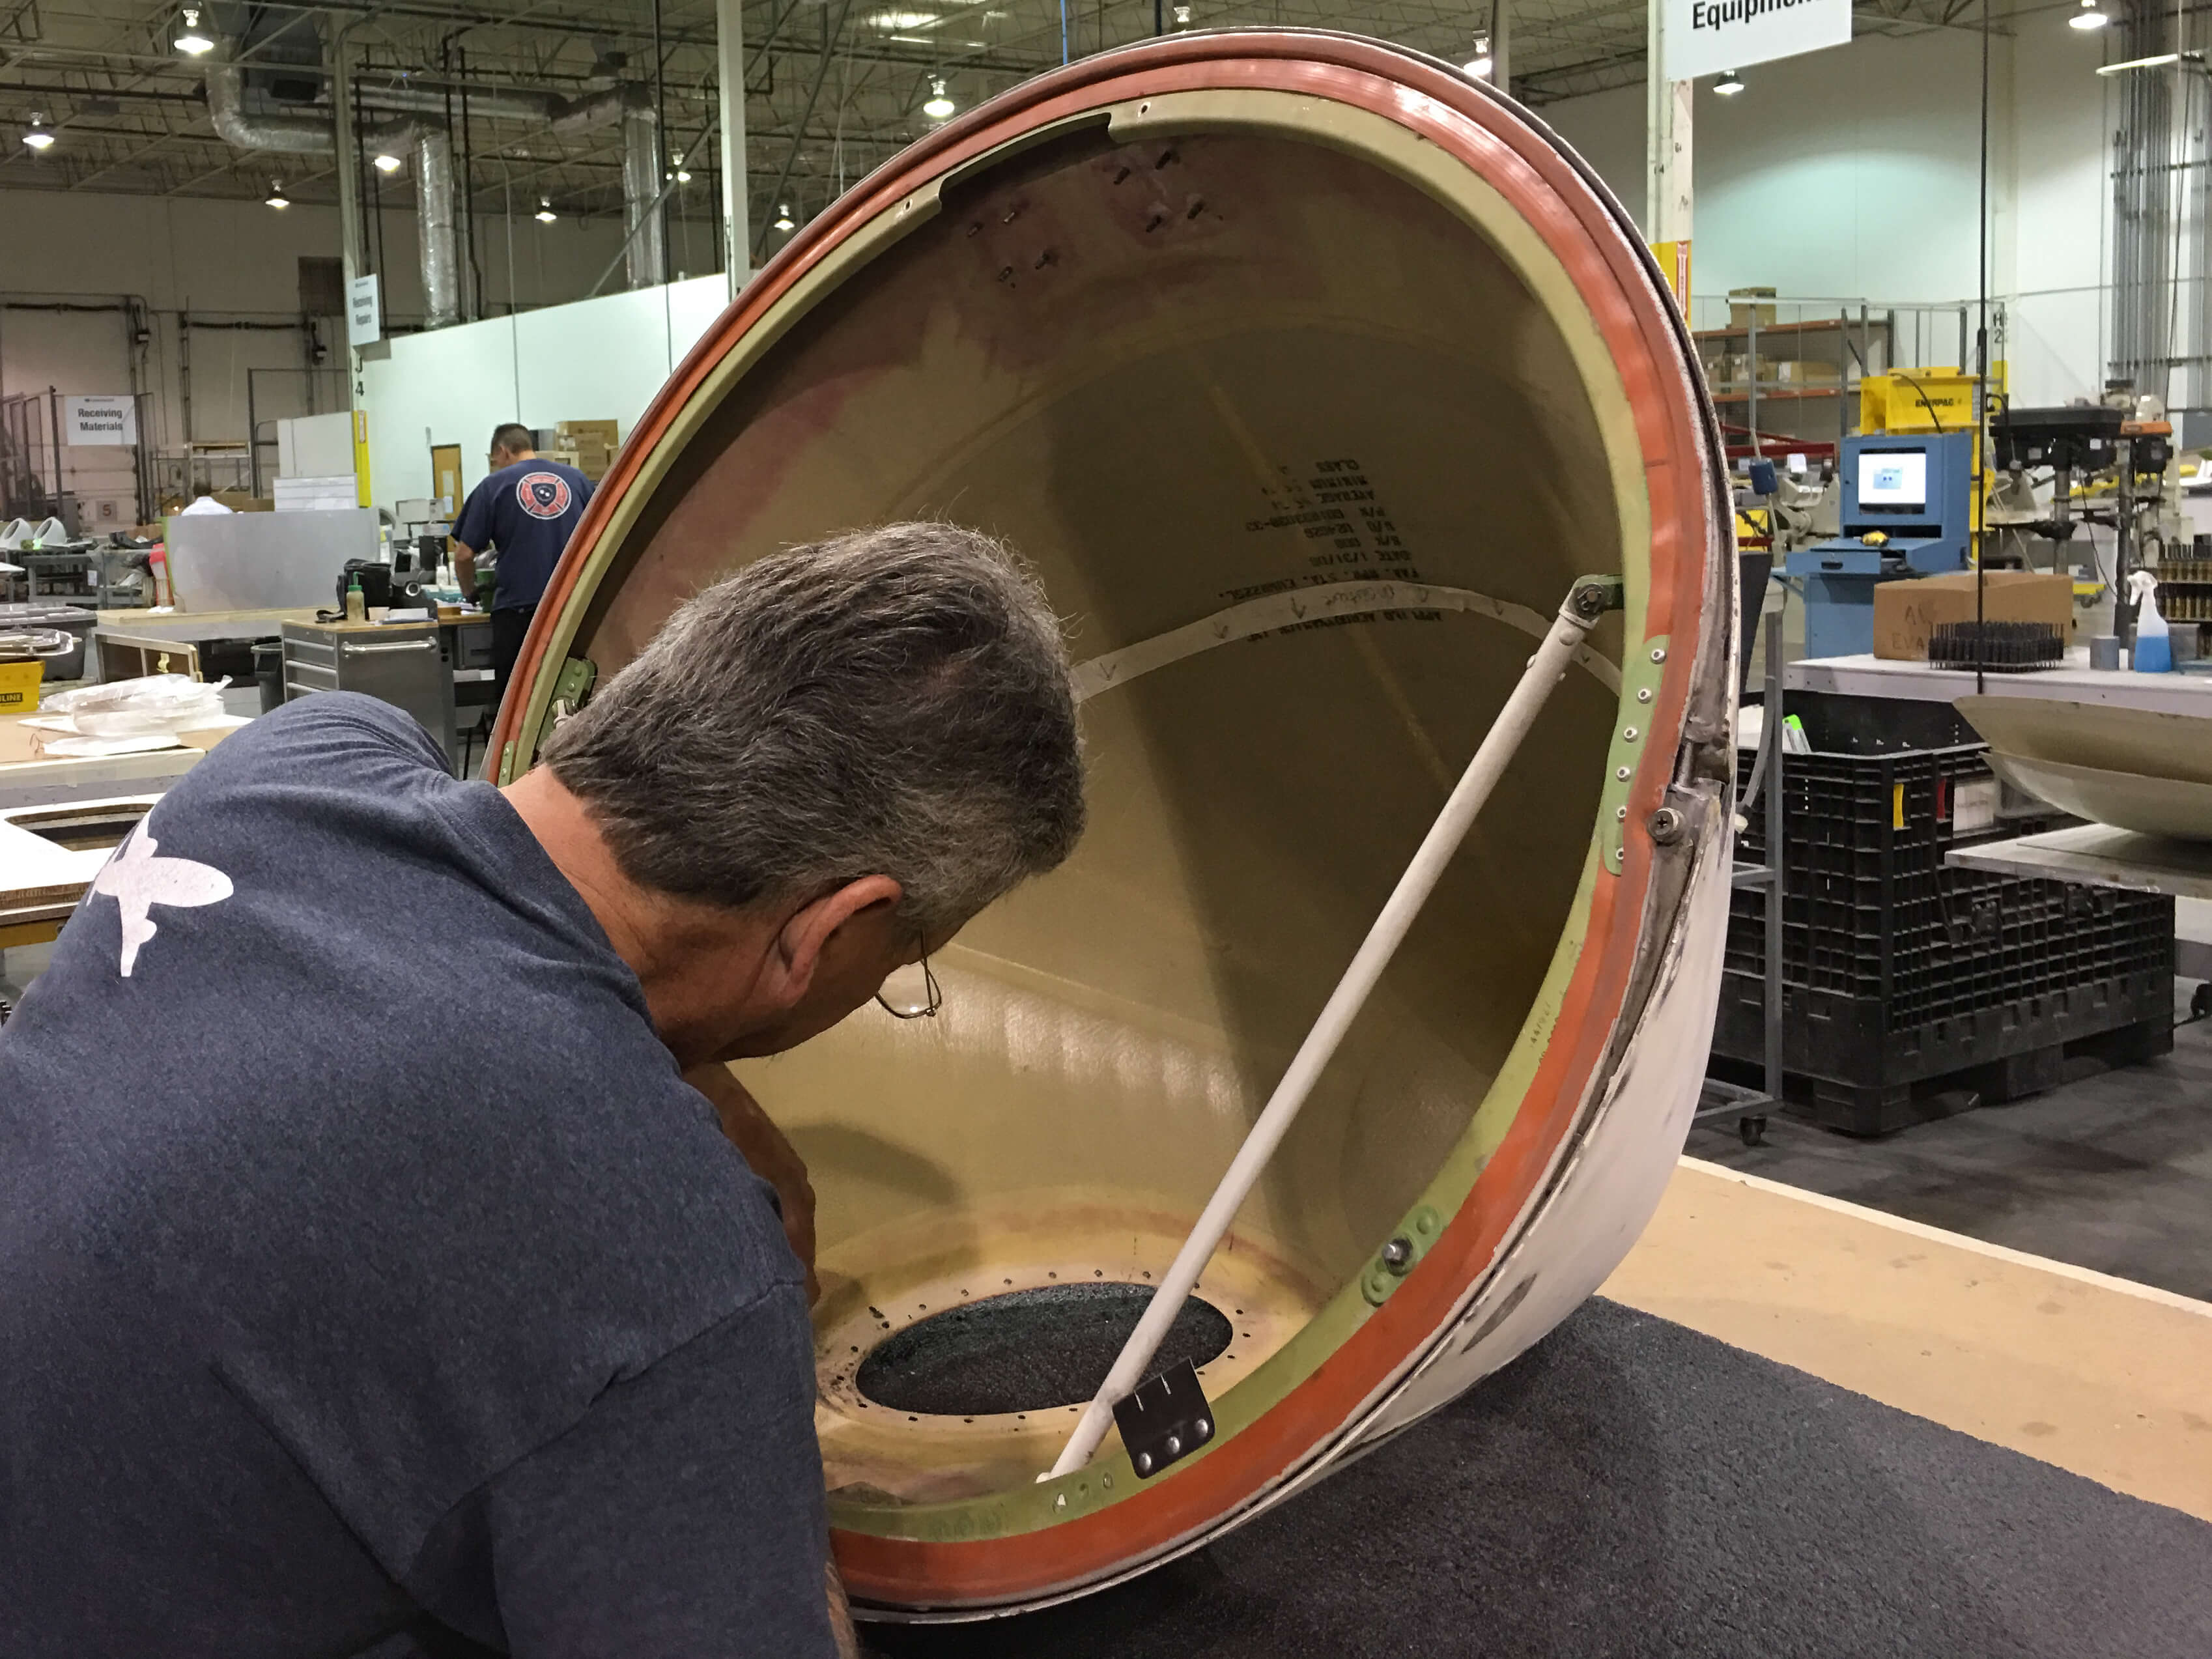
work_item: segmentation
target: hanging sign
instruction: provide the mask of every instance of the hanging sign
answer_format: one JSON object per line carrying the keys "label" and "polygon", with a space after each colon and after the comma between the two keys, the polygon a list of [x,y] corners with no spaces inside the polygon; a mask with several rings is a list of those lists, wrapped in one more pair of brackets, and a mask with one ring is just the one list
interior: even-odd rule
{"label": "hanging sign", "polygon": [[381,338],[380,301],[378,276],[372,274],[352,278],[349,299],[348,339],[349,347],[357,348],[377,342]]}
{"label": "hanging sign", "polygon": [[133,446],[138,442],[136,402],[131,395],[96,395],[64,396],[62,443],[67,446]]}
{"label": "hanging sign", "polygon": [[1660,0],[1663,5],[1662,58],[1664,77],[1670,82],[1694,79],[1794,55],[1849,43],[1851,38],[1852,0]]}

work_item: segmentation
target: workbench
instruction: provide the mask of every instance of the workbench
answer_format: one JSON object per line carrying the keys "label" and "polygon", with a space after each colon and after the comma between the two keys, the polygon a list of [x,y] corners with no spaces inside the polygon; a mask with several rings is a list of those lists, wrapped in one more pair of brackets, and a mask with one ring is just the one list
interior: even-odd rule
{"label": "workbench", "polygon": [[2174,672],[2158,674],[2089,668],[2086,647],[2069,650],[2063,667],[2021,673],[1985,673],[1978,688],[1974,671],[1935,667],[1926,663],[1860,655],[1804,659],[1784,667],[1784,691],[1828,693],[1862,697],[1948,703],[1978,692],[1995,696],[2040,697],[2212,719],[2212,673]]}
{"label": "workbench", "polygon": [[1956,849],[1945,855],[1948,865],[2020,878],[2042,879],[2171,896],[2177,899],[2175,973],[2184,978],[2212,979],[2212,842],[2189,842],[2143,835],[2104,824],[2087,823]]}
{"label": "workbench", "polygon": [[[0,810],[85,800],[132,793],[160,793],[202,758],[203,750],[185,746],[118,756],[91,757],[52,757],[40,753],[39,739],[49,735],[23,724],[34,714],[0,719]],[[7,871],[5,854],[0,854],[0,872]]]}

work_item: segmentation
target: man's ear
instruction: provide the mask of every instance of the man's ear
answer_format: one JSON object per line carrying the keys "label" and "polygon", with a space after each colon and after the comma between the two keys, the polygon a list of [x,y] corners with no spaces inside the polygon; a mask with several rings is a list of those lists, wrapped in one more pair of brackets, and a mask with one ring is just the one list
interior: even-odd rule
{"label": "man's ear", "polygon": [[904,894],[897,880],[884,875],[871,875],[848,883],[805,904],[788,919],[778,933],[766,964],[760,989],[775,1006],[788,1009],[803,1000],[826,958],[833,958],[858,944],[855,934],[874,924],[887,924]]}

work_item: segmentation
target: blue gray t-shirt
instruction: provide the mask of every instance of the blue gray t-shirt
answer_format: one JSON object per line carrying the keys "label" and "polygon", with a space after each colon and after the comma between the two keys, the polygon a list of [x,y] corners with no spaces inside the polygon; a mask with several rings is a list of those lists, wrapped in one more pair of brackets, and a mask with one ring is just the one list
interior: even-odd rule
{"label": "blue gray t-shirt", "polygon": [[402,713],[366,697],[326,693],[263,716],[188,773],[117,852],[0,1037],[0,1650],[10,1659],[296,1659],[508,1650],[531,1656],[812,1656],[832,1650],[823,1594],[825,1534],[802,1281],[765,1184],[751,1174],[653,1033],[640,988],[580,897],[496,790],[449,779],[434,743]]}
{"label": "blue gray t-shirt", "polygon": [[497,552],[494,610],[530,607],[538,604],[594,489],[582,471],[561,463],[532,458],[490,473],[469,495],[452,530],[453,539],[478,552],[495,546]]}

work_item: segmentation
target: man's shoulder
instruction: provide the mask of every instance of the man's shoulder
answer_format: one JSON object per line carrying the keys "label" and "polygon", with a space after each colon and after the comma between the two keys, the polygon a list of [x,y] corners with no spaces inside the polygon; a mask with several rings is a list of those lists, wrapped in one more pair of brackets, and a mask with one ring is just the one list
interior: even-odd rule
{"label": "man's shoulder", "polygon": [[198,769],[211,778],[227,779],[249,768],[278,767],[300,776],[334,767],[352,767],[364,761],[387,760],[411,770],[429,768],[445,775],[444,760],[434,739],[412,716],[392,704],[356,692],[329,691],[296,699],[253,720],[212,751]]}

